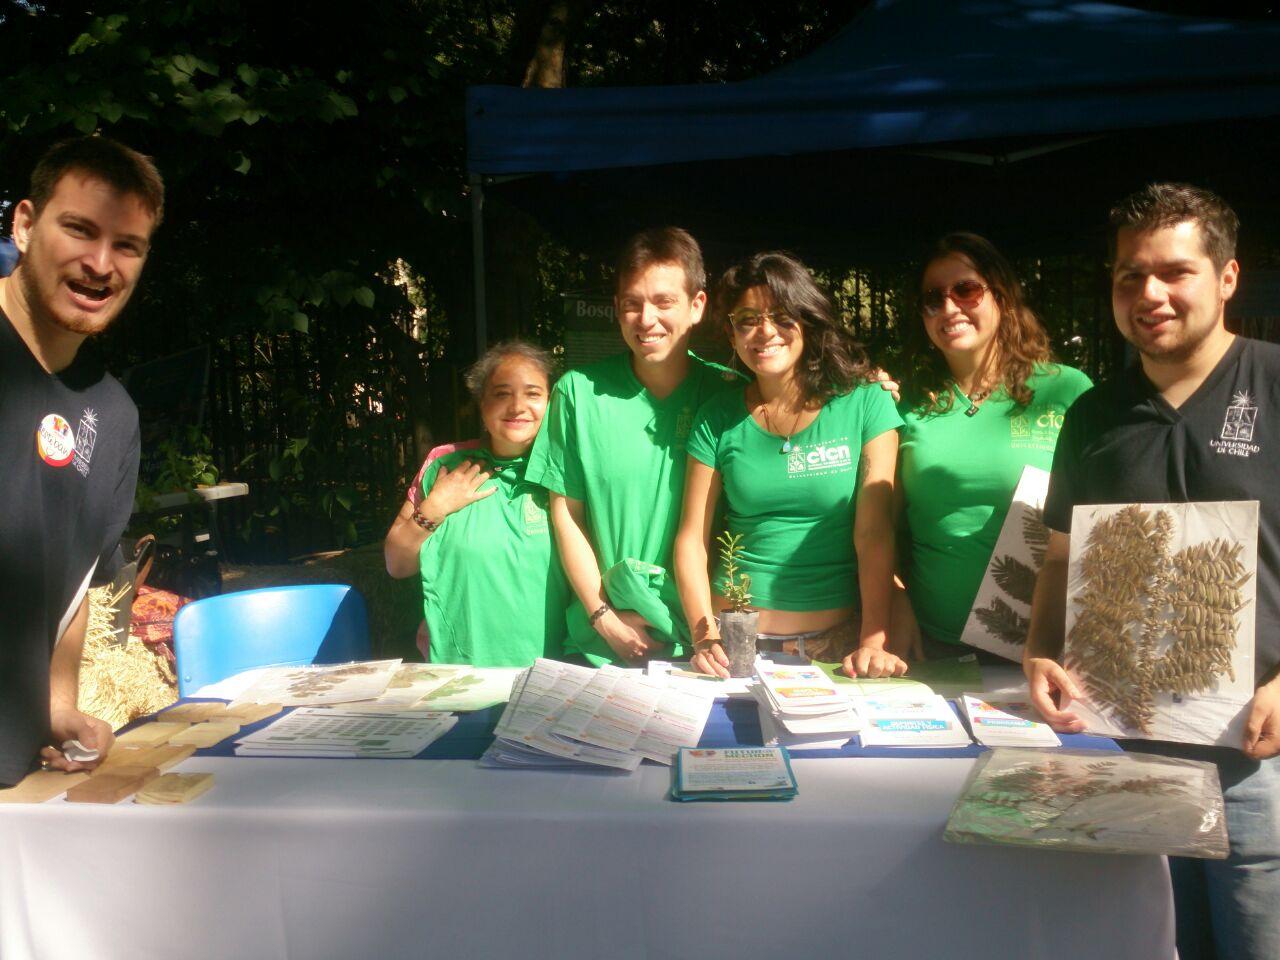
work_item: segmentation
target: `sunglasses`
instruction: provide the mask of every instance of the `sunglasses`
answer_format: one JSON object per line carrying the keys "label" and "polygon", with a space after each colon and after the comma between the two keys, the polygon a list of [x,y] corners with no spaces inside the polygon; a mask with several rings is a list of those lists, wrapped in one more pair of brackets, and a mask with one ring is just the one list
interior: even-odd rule
{"label": "sunglasses", "polygon": [[798,321],[781,310],[762,312],[744,308],[734,311],[728,315],[728,319],[738,333],[745,336],[751,333],[765,321],[769,321],[776,330],[783,331],[790,331],[798,327]]}
{"label": "sunglasses", "polygon": [[921,300],[923,311],[926,316],[936,315],[943,310],[948,299],[962,310],[971,309],[979,305],[990,287],[977,280],[965,279],[946,287],[937,287],[924,291]]}

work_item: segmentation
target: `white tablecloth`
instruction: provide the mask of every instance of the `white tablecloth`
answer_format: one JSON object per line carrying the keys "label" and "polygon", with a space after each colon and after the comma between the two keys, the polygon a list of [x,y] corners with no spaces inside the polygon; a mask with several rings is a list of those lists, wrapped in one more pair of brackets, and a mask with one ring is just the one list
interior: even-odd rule
{"label": "white tablecloth", "polygon": [[230,958],[652,958],[930,958],[1000,960],[1173,957],[1172,906],[1164,858],[1068,854],[943,844],[942,828],[972,760],[797,760],[800,796],[790,803],[680,804],[665,800],[669,770],[647,765],[633,775],[485,770],[468,761],[359,761],[196,758],[177,769],[215,772],[214,790],[186,807],[88,806],[65,803],[0,807],[0,954],[4,960]]}

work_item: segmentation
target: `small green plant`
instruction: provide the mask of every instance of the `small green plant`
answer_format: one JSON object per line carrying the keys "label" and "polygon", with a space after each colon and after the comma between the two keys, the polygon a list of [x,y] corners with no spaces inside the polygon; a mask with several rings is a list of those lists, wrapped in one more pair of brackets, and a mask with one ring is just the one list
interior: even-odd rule
{"label": "small green plant", "polygon": [[751,601],[749,574],[743,573],[739,574],[738,559],[741,553],[742,534],[731,534],[724,532],[716,539],[721,548],[720,552],[722,561],[725,567],[725,575],[723,595],[730,603],[734,612],[739,613],[746,611]]}

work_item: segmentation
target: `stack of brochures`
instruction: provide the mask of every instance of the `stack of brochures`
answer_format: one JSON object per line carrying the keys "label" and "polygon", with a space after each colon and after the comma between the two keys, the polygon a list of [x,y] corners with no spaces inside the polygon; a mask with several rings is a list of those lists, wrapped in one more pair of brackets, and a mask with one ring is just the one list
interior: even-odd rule
{"label": "stack of brochures", "polygon": [[861,730],[862,722],[848,697],[836,688],[830,676],[817,666],[783,666],[760,660],[756,669],[759,682],[751,688],[758,702],[763,742],[767,745],[779,745],[795,749],[837,749]]}
{"label": "stack of brochures", "polygon": [[864,722],[860,737],[863,746],[920,747],[944,747],[967,746],[972,742],[957,715],[945,699],[937,695],[928,696],[854,697],[853,702]]}
{"label": "stack of brochures", "polygon": [[668,685],[666,679],[606,666],[597,670],[540,658],[516,679],[510,699],[495,730],[495,740],[480,762],[486,766],[530,768],[596,766],[631,772],[646,758],[665,764],[672,763],[679,748],[697,745],[713,704],[713,698]]}
{"label": "stack of brochures", "polygon": [[374,713],[367,710],[351,711],[338,708],[299,708],[264,728],[246,736],[237,742],[235,753],[239,756],[307,757],[324,758],[407,758],[416,756],[451,729],[458,720],[453,714],[443,712],[402,710],[385,713]]}
{"label": "stack of brochures", "polygon": [[963,694],[961,702],[975,739],[987,746],[1061,747],[1061,739],[1040,717],[1024,695]]}
{"label": "stack of brochures", "polygon": [[672,798],[681,801],[712,800],[789,800],[797,795],[798,790],[786,747],[745,747],[718,749],[691,748],[678,751],[673,777]]}

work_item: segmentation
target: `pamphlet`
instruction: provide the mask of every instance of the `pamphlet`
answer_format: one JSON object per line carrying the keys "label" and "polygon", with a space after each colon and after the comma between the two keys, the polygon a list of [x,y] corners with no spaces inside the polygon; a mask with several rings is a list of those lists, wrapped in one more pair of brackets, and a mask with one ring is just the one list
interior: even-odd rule
{"label": "pamphlet", "polygon": [[457,719],[452,714],[430,711],[402,711],[380,714],[363,711],[348,711],[338,708],[301,708],[238,741],[235,752],[238,756],[276,756],[344,758],[355,757],[406,758],[416,756],[452,728]]}
{"label": "pamphlet", "polygon": [[1026,698],[1014,695],[970,694],[962,696],[961,702],[974,737],[978,742],[988,746],[1061,747],[1061,739],[1041,718]]}
{"label": "pamphlet", "polygon": [[431,710],[453,712],[467,712],[480,710],[509,701],[513,681],[523,671],[519,668],[495,667],[491,668],[473,668],[468,672],[457,677],[430,693],[417,705]]}
{"label": "pamphlet", "polygon": [[972,741],[946,699],[936,695],[926,697],[908,698],[855,697],[853,701],[865,724],[860,735],[863,746],[927,747],[968,746]]}
{"label": "pamphlet", "polygon": [[673,798],[681,801],[700,800],[788,800],[797,795],[798,790],[787,749],[776,747],[710,749],[686,748],[679,750],[674,773]]}
{"label": "pamphlet", "polygon": [[401,659],[340,664],[285,666],[264,669],[250,687],[234,698],[233,703],[277,703],[283,706],[307,706],[375,699],[384,692],[401,664]]}

